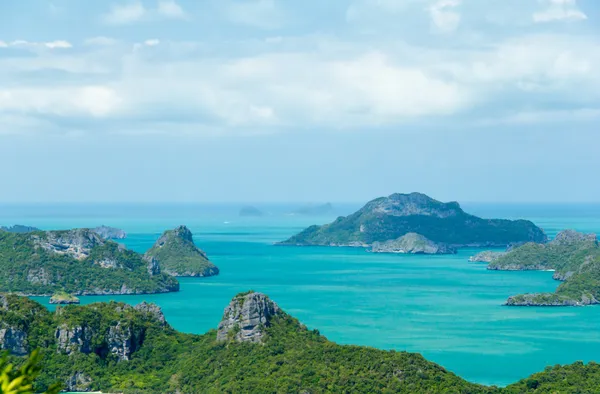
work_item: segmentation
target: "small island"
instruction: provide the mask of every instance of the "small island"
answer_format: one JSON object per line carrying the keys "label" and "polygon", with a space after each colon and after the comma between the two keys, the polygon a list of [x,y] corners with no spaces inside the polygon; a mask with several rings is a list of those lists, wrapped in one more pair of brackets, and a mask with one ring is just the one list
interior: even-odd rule
{"label": "small island", "polygon": [[219,275],[219,270],[208,258],[205,252],[197,247],[194,243],[192,233],[187,227],[182,225],[173,230],[165,231],[152,247],[145,255],[146,259],[150,261],[155,261],[159,264],[162,271],[170,275],[178,277],[205,277]]}
{"label": "small island", "polygon": [[102,225],[91,230],[94,232],[102,237],[102,238],[107,239],[125,239],[127,236],[126,232],[120,229],[112,227]]}
{"label": "small island", "polygon": [[309,204],[295,210],[290,214],[294,215],[317,216],[321,216],[331,214],[333,211],[333,205],[330,203],[326,203],[324,204]]}
{"label": "small island", "polygon": [[242,207],[239,213],[239,216],[244,217],[260,217],[265,216],[263,212],[257,208],[253,206],[246,206]]}
{"label": "small island", "polygon": [[49,302],[51,304],[79,304],[80,302],[79,298],[75,296],[64,291],[57,291],[51,298]]}
{"label": "small island", "polygon": [[371,251],[375,253],[389,253],[412,254],[454,254],[458,251],[454,247],[441,243],[436,243],[417,233],[409,233],[395,240],[380,242],[374,242],[372,246]]}

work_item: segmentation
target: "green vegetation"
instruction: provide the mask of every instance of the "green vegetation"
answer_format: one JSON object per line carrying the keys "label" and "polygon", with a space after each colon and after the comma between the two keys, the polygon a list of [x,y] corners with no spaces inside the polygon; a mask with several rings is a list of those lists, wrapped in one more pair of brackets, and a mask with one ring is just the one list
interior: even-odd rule
{"label": "green vegetation", "polygon": [[152,248],[146,252],[146,257],[156,259],[159,263],[162,271],[174,276],[185,276],[200,277],[217,275],[219,271],[217,267],[209,261],[205,253],[194,244],[191,231],[186,226],[180,226],[175,229],[166,231],[163,234],[156,242]]}
{"label": "green vegetation", "polygon": [[546,242],[546,237],[542,230],[529,221],[521,220],[514,221],[494,219],[482,219],[465,213],[456,202],[442,203],[422,194],[414,193],[410,194],[395,194],[373,200],[355,213],[346,217],[341,217],[332,223],[321,226],[312,226],[280,244],[285,245],[321,245],[326,246],[337,245],[363,246],[395,239],[412,232],[417,233],[434,242],[458,247],[463,246],[506,246],[510,244],[529,241]]}
{"label": "green vegetation", "polygon": [[557,287],[556,293],[526,294],[510,297],[507,303],[508,305],[539,306],[570,306],[596,304],[600,298],[600,250],[595,234],[586,235],[567,230],[559,234],[556,239],[547,244],[541,244],[529,243],[509,251],[490,263],[487,269],[496,270],[555,270],[554,278],[565,281]]}
{"label": "green vegetation", "polygon": [[80,302],[79,298],[75,296],[64,291],[59,291],[55,293],[54,293],[50,300],[50,304],[79,304]]}
{"label": "green vegetation", "polygon": [[136,294],[177,291],[179,286],[177,279],[165,274],[151,275],[148,271],[148,264],[141,255],[126,249],[115,242],[103,240],[88,230],[74,230],[57,232],[38,232],[23,234],[0,232],[0,291],[36,295],[51,295],[58,291],[63,291],[73,294]]}
{"label": "green vegetation", "polygon": [[[41,370],[40,363],[40,356],[38,351],[34,351],[29,357],[21,366],[17,368],[12,364],[8,363],[6,353],[0,359],[0,394],[34,394],[33,385],[35,378],[39,375]],[[56,394],[60,392],[61,384],[52,384],[43,394]]]}
{"label": "green vegetation", "polygon": [[[503,389],[472,384],[417,354],[379,350],[367,347],[338,345],[321,336],[317,330],[309,330],[294,318],[282,312],[273,316],[265,330],[266,336],[263,344],[233,341],[217,342],[215,329],[203,335],[184,334],[175,331],[165,323],[159,310],[151,304],[142,304],[136,307],[114,302],[88,305],[60,307],[52,314],[33,301],[12,295],[5,295],[3,300],[5,308],[0,310],[0,323],[7,327],[9,314],[26,322],[30,348],[41,347],[43,372],[35,379],[35,388],[39,393],[59,381],[70,390],[98,390],[131,394],[150,393],[296,393],[354,392],[377,393],[553,393],[594,392],[600,384],[600,367],[594,363],[552,367]],[[63,341],[70,334],[79,333],[79,341]],[[24,362],[23,357],[10,356],[9,362],[17,364]]]}

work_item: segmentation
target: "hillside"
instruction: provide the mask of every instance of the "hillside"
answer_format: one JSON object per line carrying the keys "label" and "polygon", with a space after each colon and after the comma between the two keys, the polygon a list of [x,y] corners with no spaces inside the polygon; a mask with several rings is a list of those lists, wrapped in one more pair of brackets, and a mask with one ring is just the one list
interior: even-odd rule
{"label": "hillside", "polygon": [[183,277],[204,277],[218,275],[219,270],[213,263],[209,261],[206,253],[197,247],[194,243],[191,231],[186,226],[180,226],[176,228],[177,229],[165,231],[152,247],[144,256],[148,259],[155,259],[158,263],[164,272],[174,276]]}
{"label": "hillside", "polygon": [[409,233],[416,233],[436,243],[445,244],[451,247],[484,246],[507,246],[514,243],[529,242],[544,242],[548,239],[542,230],[529,221],[521,220],[484,219],[465,213],[456,202],[442,203],[418,192],[409,194],[393,194],[388,197],[382,197],[371,201],[358,211],[346,217],[340,217],[332,223],[321,226],[312,226],[283,242],[279,245],[358,246],[367,247],[376,242],[383,242],[397,239]]}
{"label": "hillside", "polygon": [[122,294],[140,294],[178,291],[179,285],[176,279],[160,272],[160,268],[155,262],[147,261],[140,255],[114,242],[105,240],[88,228],[64,231],[41,231],[24,234],[0,232],[0,291],[36,295],[51,295],[59,291],[63,291],[76,295]]}
{"label": "hillside", "polygon": [[378,393],[508,393],[551,393],[594,392],[600,383],[600,369],[596,363],[552,367],[503,389],[469,383],[454,374],[414,353],[378,350],[373,348],[335,344],[319,334],[318,330],[309,330],[262,293],[248,292],[237,295],[226,308],[219,328],[202,335],[184,334],[171,329],[157,305],[143,303],[134,307],[121,303],[101,303],[84,306],[69,305],[50,312],[36,302],[13,295],[0,295],[0,348],[11,351],[11,361],[22,362],[26,354],[36,347],[42,347],[43,372],[36,380],[36,390],[41,391],[59,380],[67,390],[115,392],[130,394],[155,393],[180,394],[208,392],[250,393],[314,393],[337,392]]}

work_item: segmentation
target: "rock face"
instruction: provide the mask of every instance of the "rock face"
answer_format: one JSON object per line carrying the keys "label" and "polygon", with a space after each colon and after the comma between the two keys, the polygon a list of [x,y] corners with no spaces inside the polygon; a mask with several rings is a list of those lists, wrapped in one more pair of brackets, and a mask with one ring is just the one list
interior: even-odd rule
{"label": "rock face", "polygon": [[145,255],[146,260],[153,259],[157,261],[161,271],[173,276],[184,277],[204,277],[217,275],[220,271],[213,263],[209,261],[206,253],[197,247],[193,241],[193,236],[190,230],[185,226],[180,226],[173,230],[165,231],[150,250],[147,251]]}
{"label": "rock face", "polygon": [[374,242],[371,251],[377,253],[395,253],[418,254],[452,254],[456,253],[456,249],[445,244],[436,243],[417,233],[409,233],[397,239],[384,242]]}
{"label": "rock face", "polygon": [[92,380],[89,376],[82,372],[76,372],[65,381],[65,386],[66,390],[76,392],[89,392],[92,384]]}
{"label": "rock face", "polygon": [[465,213],[456,202],[443,203],[420,193],[396,194],[372,200],[355,213],[345,217],[340,217],[332,223],[321,226],[312,226],[280,244],[302,246],[309,245],[332,246],[371,245],[375,242],[384,242],[397,239],[409,233],[417,233],[436,243],[448,245],[452,247],[505,247],[513,243],[528,242],[547,242],[547,237],[542,230],[529,221],[521,220],[484,219]]}
{"label": "rock face", "polygon": [[17,328],[10,327],[0,329],[0,349],[7,350],[13,354],[18,355],[26,355],[28,351],[26,340],[27,340],[27,335],[25,331]]}
{"label": "rock face", "polygon": [[166,321],[163,313],[161,309],[158,305],[150,303],[142,302],[134,307],[134,309],[151,318],[165,325]]}
{"label": "rock face", "polygon": [[252,206],[244,206],[246,207],[242,207],[239,213],[239,216],[244,217],[260,217],[265,216],[263,212],[257,208]]}
{"label": "rock face", "polygon": [[104,239],[124,239],[128,236],[126,232],[120,229],[112,227],[102,225],[91,230],[97,234]]}
{"label": "rock face", "polygon": [[283,313],[278,306],[265,295],[261,293],[252,292],[244,294],[241,294],[235,297],[226,308],[222,319],[218,327],[217,340],[221,341],[234,340],[238,342],[248,342],[259,343],[263,342],[265,333],[264,329],[270,325],[270,320],[278,314]]}
{"label": "rock face", "polygon": [[55,253],[68,255],[77,259],[81,260],[89,256],[91,249],[105,243],[104,239],[89,229],[75,229],[64,231],[46,231],[43,236],[36,237],[36,244],[44,249]]}
{"label": "rock face", "polygon": [[35,227],[20,225],[16,224],[18,225],[9,226],[11,227],[0,226],[0,231],[4,231],[14,233],[28,233],[32,232],[41,231],[41,230]]}
{"label": "rock face", "polygon": [[79,326],[70,327],[66,324],[63,324],[56,328],[55,335],[57,347],[57,352],[64,353],[69,355],[75,352],[85,353],[86,354],[91,353],[92,349],[92,339],[93,333],[90,327],[77,325]]}
{"label": "rock face", "polygon": [[559,232],[556,236],[549,244],[554,245],[571,245],[575,243],[588,242],[597,242],[597,238],[596,234],[591,233],[589,234],[578,232],[574,230],[566,230]]}
{"label": "rock face", "polygon": [[470,257],[469,260],[471,262],[475,262],[490,263],[496,260],[505,254],[506,252],[505,252],[484,251]]}
{"label": "rock face", "polygon": [[130,326],[119,321],[115,326],[111,326],[106,337],[108,348],[110,353],[117,356],[120,361],[129,360],[131,355],[136,349],[136,344],[134,334]]}

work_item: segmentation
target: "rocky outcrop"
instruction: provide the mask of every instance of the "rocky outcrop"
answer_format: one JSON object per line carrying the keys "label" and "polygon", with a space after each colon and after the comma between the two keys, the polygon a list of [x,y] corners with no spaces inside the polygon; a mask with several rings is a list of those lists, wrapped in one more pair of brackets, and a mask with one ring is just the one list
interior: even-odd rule
{"label": "rocky outcrop", "polygon": [[91,391],[92,383],[92,379],[88,375],[83,372],[78,371],[69,377],[65,382],[65,389],[69,391],[78,392],[86,392]]}
{"label": "rocky outcrop", "polygon": [[146,316],[159,322],[165,325],[166,321],[163,313],[161,309],[158,305],[151,303],[142,302],[134,307],[134,309],[140,312]]}
{"label": "rocky outcrop", "polygon": [[57,348],[57,352],[67,354],[69,355],[78,352],[87,354],[92,352],[92,341],[93,333],[92,329],[84,325],[79,325],[70,327],[66,324],[63,324],[56,328],[55,335]]}
{"label": "rocky outcrop", "polygon": [[269,326],[272,319],[278,314],[283,313],[278,306],[265,295],[261,293],[250,292],[237,295],[226,308],[222,319],[218,327],[217,338],[218,341],[224,341],[233,340],[239,342],[246,342],[259,343],[263,342],[265,333],[265,328]]}
{"label": "rocky outcrop", "polygon": [[80,302],[79,298],[65,292],[56,292],[51,298],[49,302],[51,304],[65,305],[68,304],[79,304]]}
{"label": "rocky outcrop", "polygon": [[147,268],[148,274],[152,276],[154,276],[160,274],[161,272],[159,261],[155,258],[156,257],[146,255],[142,258],[148,263]]}
{"label": "rocky outcrop", "polygon": [[571,244],[584,242],[597,243],[597,238],[596,234],[590,233],[589,234],[578,232],[574,230],[565,230],[560,232],[559,232],[553,240],[548,243],[551,245],[571,245]]}
{"label": "rocky outcrop", "polygon": [[106,336],[106,342],[110,353],[116,356],[120,361],[129,360],[132,354],[136,349],[135,337],[132,328],[130,326],[119,321],[115,326],[111,326],[107,335]]}
{"label": "rocky outcrop", "polygon": [[103,225],[92,229],[93,232],[97,234],[101,237],[105,239],[124,239],[127,237],[127,233],[120,229]]}
{"label": "rocky outcrop", "polygon": [[27,334],[24,330],[14,327],[7,327],[0,329],[0,349],[9,351],[13,354],[18,355],[25,355],[28,353],[27,338]]}
{"label": "rocky outcrop", "polygon": [[153,258],[158,262],[161,272],[178,277],[205,277],[217,275],[219,270],[208,258],[205,252],[194,245],[192,232],[187,227],[182,225],[172,230],[165,231],[155,243],[151,249],[147,251],[145,255],[146,261],[151,262]]}
{"label": "rocky outcrop", "polygon": [[553,307],[562,306],[583,306],[596,304],[600,303],[592,295],[588,294],[582,295],[581,299],[575,299],[555,294],[556,293],[539,293],[535,294],[526,294],[509,297],[505,305],[510,306],[549,306]]}
{"label": "rocky outcrop", "polygon": [[484,251],[483,251],[469,258],[469,262],[475,262],[490,263],[496,260],[505,254],[506,252]]}
{"label": "rocky outcrop", "polygon": [[417,233],[409,233],[397,239],[384,242],[374,242],[372,246],[371,251],[375,253],[390,253],[413,254],[456,254],[456,249],[446,244],[436,243]]}
{"label": "rocky outcrop", "polygon": [[89,229],[75,229],[64,231],[48,231],[43,234],[34,238],[36,245],[46,250],[59,254],[65,254],[75,258],[81,260],[89,256],[91,249],[96,246],[105,244],[105,240]]}

